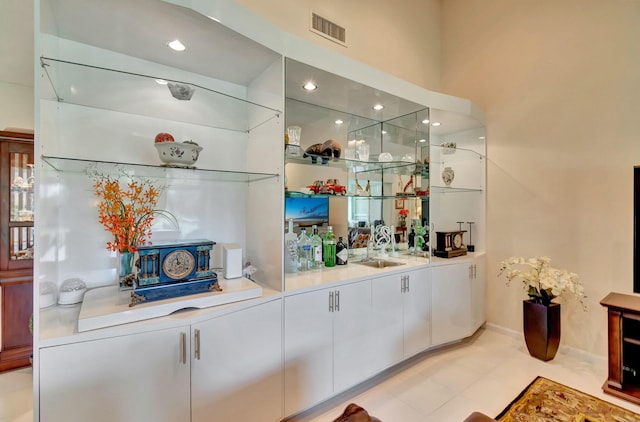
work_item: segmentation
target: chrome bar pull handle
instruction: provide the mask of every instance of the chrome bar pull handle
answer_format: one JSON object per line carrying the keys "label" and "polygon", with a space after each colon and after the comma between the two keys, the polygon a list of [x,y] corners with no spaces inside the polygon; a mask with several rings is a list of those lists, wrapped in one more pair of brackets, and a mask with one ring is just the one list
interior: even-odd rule
{"label": "chrome bar pull handle", "polygon": [[330,292],[329,293],[329,312],[334,312],[334,292],[332,291]]}
{"label": "chrome bar pull handle", "polygon": [[196,360],[200,360],[200,330],[195,328],[194,333],[194,352],[195,358]]}
{"label": "chrome bar pull handle", "polygon": [[410,277],[408,274],[406,277],[406,292],[409,292],[410,290]]}
{"label": "chrome bar pull handle", "polygon": [[335,310],[338,311],[340,310],[340,292],[337,290],[336,289],[335,296]]}
{"label": "chrome bar pull handle", "polygon": [[186,364],[186,333],[182,332],[180,334],[180,363],[185,364]]}

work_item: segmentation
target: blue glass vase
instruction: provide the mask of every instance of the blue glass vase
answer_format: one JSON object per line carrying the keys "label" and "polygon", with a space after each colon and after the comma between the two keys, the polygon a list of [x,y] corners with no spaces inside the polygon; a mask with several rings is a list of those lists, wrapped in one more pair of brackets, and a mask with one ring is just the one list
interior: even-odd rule
{"label": "blue glass vase", "polygon": [[134,288],[135,274],[135,252],[118,252],[118,282],[120,290],[131,290]]}

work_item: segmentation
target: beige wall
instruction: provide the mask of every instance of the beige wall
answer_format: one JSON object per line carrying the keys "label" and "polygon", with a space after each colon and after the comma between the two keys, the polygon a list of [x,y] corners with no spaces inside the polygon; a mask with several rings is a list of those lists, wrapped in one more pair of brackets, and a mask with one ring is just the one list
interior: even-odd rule
{"label": "beige wall", "polygon": [[33,88],[12,83],[0,81],[0,97],[3,101],[0,101],[0,131],[9,128],[18,128],[34,130],[34,93]]}
{"label": "beige wall", "polygon": [[525,1],[501,0],[442,0],[442,87],[444,92],[468,98],[476,102],[487,114],[488,164],[488,273],[488,321],[521,331],[521,299],[526,297],[518,285],[507,288],[496,276],[500,260],[512,256],[548,255],[555,265],[579,273],[586,288],[589,308],[586,313],[566,301],[563,307],[562,343],[602,355],[606,352],[606,312],[598,303],[609,291],[632,292],[633,216],[633,166],[640,164],[640,2],[633,0],[547,0]]}
{"label": "beige wall", "polygon": [[[435,91],[440,91],[440,0],[405,0],[401,2],[380,0],[235,0],[241,5],[290,33],[313,42],[417,85],[423,86]],[[347,48],[317,35],[309,30],[310,10],[346,28],[347,36]]]}

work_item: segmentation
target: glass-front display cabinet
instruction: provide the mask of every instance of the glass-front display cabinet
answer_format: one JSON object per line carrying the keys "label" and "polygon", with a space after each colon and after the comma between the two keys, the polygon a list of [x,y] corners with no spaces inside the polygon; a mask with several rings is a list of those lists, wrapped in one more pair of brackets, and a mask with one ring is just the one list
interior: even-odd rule
{"label": "glass-front display cabinet", "polygon": [[8,370],[29,365],[32,343],[29,323],[32,312],[32,284],[34,233],[33,225],[34,219],[34,191],[35,179],[34,175],[33,134],[20,132],[0,131],[0,234],[0,321],[2,329],[0,331],[0,371]]}
{"label": "glass-front display cabinet", "polygon": [[[298,62],[286,58],[285,117],[286,132],[285,171],[285,222],[294,219],[294,230],[298,235],[303,227],[309,234],[313,225],[318,226],[320,236],[331,226],[336,238],[342,237],[349,250],[350,260],[357,260],[363,255],[380,252],[376,231],[376,226],[388,226],[394,240],[387,246],[387,252],[396,252],[400,255],[418,255],[424,258],[429,256],[428,238],[429,214],[429,110],[424,106]],[[412,229],[423,231],[423,242],[413,243],[408,240]],[[315,88],[304,85],[312,81]]]}
{"label": "glass-front display cabinet", "polygon": [[[438,237],[444,240],[444,236],[438,236],[437,232],[443,233],[460,232],[465,252],[481,253],[485,252],[485,194],[486,172],[486,137],[484,124],[472,116],[431,108],[430,157],[431,188],[430,195],[430,213],[433,223],[430,230],[435,233],[432,248],[441,251],[445,251],[445,246],[437,244]],[[446,258],[447,254],[441,254]]]}

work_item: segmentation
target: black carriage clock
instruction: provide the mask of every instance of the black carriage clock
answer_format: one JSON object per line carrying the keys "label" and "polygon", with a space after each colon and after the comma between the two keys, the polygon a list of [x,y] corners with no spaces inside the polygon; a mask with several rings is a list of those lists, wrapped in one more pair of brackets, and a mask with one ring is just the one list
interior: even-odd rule
{"label": "black carriage clock", "polygon": [[449,258],[467,255],[467,249],[463,239],[463,235],[467,230],[456,230],[452,231],[436,232],[436,249],[433,254],[438,257]]}

